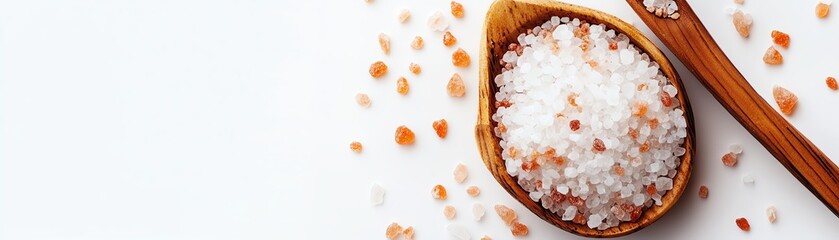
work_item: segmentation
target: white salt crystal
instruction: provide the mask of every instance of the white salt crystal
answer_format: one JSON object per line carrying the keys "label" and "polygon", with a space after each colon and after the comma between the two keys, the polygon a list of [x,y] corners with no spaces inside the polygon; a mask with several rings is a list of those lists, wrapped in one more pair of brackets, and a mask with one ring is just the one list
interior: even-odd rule
{"label": "white salt crystal", "polygon": [[621,64],[628,65],[634,62],[634,58],[632,52],[632,51],[625,49],[620,51],[620,58]]}
{"label": "white salt crystal", "polygon": [[383,198],[385,193],[385,189],[379,185],[374,183],[371,188],[370,193],[370,200],[371,204],[375,206],[383,204]]}
{"label": "white salt crystal", "polygon": [[472,208],[473,216],[475,221],[480,221],[485,214],[485,210],[484,206],[480,203],[474,203]]}
{"label": "white salt crystal", "polygon": [[744,184],[754,184],[755,180],[755,179],[752,175],[748,174],[745,174],[741,179]]}
{"label": "white salt crystal", "polygon": [[599,214],[594,214],[590,216],[587,222],[589,228],[594,228],[601,224],[603,219]]}
{"label": "white salt crystal", "polygon": [[448,27],[448,23],[441,11],[436,11],[431,15],[430,15],[427,22],[427,26],[432,30],[437,31],[445,31]]}
{"label": "white salt crystal", "polygon": [[562,220],[566,221],[570,221],[571,220],[575,217],[577,213],[577,208],[573,205],[566,208],[562,216]]}
{"label": "white salt crystal", "polygon": [[742,153],[743,150],[741,145],[739,144],[731,144],[729,147],[729,151],[733,153],[738,155]]}
{"label": "white salt crystal", "polygon": [[567,194],[569,190],[569,189],[567,185],[562,184],[556,187],[557,191],[561,194]]}
{"label": "white salt crystal", "polygon": [[537,191],[529,193],[529,197],[534,201],[539,201],[539,200],[544,194],[544,193]]}
{"label": "white salt crystal", "polygon": [[470,240],[471,236],[467,229],[463,226],[458,224],[449,224],[446,228],[451,237],[457,240]]}

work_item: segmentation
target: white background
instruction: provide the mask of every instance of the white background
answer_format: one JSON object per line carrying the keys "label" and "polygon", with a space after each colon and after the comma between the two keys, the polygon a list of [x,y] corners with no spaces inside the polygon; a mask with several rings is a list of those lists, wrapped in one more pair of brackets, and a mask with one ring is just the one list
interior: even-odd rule
{"label": "white background", "polygon": [[[96,1],[1,0],[0,5],[0,239],[384,239],[385,227],[392,221],[416,227],[417,239],[448,239],[444,226],[451,223],[466,225],[475,240],[485,234],[497,239],[513,238],[492,210],[480,223],[471,220],[471,203],[481,202],[488,208],[500,202],[514,208],[531,230],[527,239],[578,239],[536,218],[501,189],[483,166],[472,134],[477,112],[477,59],[483,16],[491,1],[463,1],[467,18],[452,20],[448,1],[342,1],[196,0]],[[671,54],[683,79],[694,110],[698,146],[691,181],[679,203],[659,221],[626,239],[835,239],[839,234],[839,220],[801,185],[736,122]],[[771,86],[779,83],[800,95],[799,108],[789,120],[828,155],[839,159],[838,94],[825,88],[824,77],[839,74],[839,52],[834,41],[839,35],[839,12],[822,21],[814,17],[815,1],[747,0],[743,8],[755,17],[751,39],[740,39],[723,10],[732,0],[692,1],[692,5],[717,41],[760,94],[771,101]],[[472,54],[473,64],[467,69],[454,69],[449,60],[453,49],[442,46],[440,34],[425,28],[425,19],[435,10],[443,10],[460,47]],[[771,45],[770,30],[781,29],[793,37],[782,66],[772,67],[761,63],[762,53]],[[576,1],[571,1],[606,11],[633,23],[655,39],[623,1]],[[445,83],[455,71],[463,76],[468,88],[466,97],[456,99],[446,96]],[[415,130],[418,142],[410,147],[398,147],[392,139],[395,127],[404,124]],[[724,168],[719,159],[731,143],[743,144],[745,151],[736,168]],[[368,202],[370,184],[379,183],[387,189],[385,204],[374,208]],[[382,59],[391,67],[386,77],[375,81],[366,73],[370,63]],[[455,184],[450,173],[459,161],[469,166],[470,176],[465,185]],[[435,136],[430,123],[440,117],[449,120],[449,136],[442,141]],[[387,57],[378,50],[376,35],[382,31],[392,36],[392,53]],[[450,198],[443,203],[430,198],[431,186],[440,183],[448,187]],[[406,75],[412,87],[407,97],[395,94],[395,79]],[[358,108],[353,99],[357,92],[369,92],[374,104],[368,109]],[[446,221],[442,214],[443,204],[453,204],[459,211],[455,221]],[[769,204],[778,207],[778,223],[769,224],[763,211]],[[408,48],[414,34],[426,38],[426,47],[419,52]],[[741,232],[733,222],[739,216],[751,221],[752,232]],[[414,16],[402,26],[395,16],[402,8],[410,9]],[[482,194],[473,200],[464,193],[467,185],[481,186]],[[364,153],[352,154],[347,145],[356,139],[364,143]],[[413,61],[424,67],[421,76],[410,75],[406,66]],[[710,187],[710,197],[702,201],[695,193],[701,183]],[[739,180],[745,173],[755,176],[756,184],[748,187]]]}

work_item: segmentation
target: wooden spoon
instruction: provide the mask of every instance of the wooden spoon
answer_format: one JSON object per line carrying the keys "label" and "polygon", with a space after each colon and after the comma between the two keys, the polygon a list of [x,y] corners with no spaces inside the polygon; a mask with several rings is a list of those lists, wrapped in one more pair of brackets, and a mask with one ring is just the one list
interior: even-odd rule
{"label": "wooden spoon", "polygon": [[654,14],[647,12],[642,0],[627,0],[631,7],[659,38],[682,62],[727,110],[736,119],[791,173],[835,214],[839,217],[839,167],[771,107],[751,86],[722,51],[690,6],[685,0],[675,0],[681,17],[677,20],[658,18]]}
{"label": "wooden spoon", "polygon": [[[489,9],[485,20],[481,43],[479,98],[479,114],[476,129],[476,138],[484,163],[499,183],[515,198],[536,215],[548,222],[571,233],[589,237],[613,237],[625,235],[644,228],[659,218],[674,205],[683,192],[690,176],[691,162],[694,151],[694,133],[693,118],[687,96],[679,77],[670,62],[656,46],[638,30],[631,25],[611,15],[584,7],[548,0],[496,0]],[[673,188],[662,197],[662,205],[649,208],[634,222],[622,222],[618,226],[602,230],[592,229],[587,226],[561,220],[561,215],[542,208],[540,203],[533,201],[517,182],[517,178],[509,176],[501,154],[502,150],[499,144],[499,139],[493,131],[497,124],[490,117],[496,112],[494,95],[498,90],[493,80],[503,70],[499,62],[510,43],[515,43],[518,35],[549,20],[553,16],[576,18],[595,24],[603,24],[608,28],[627,35],[633,44],[661,66],[661,70],[679,91],[677,97],[680,103],[680,108],[685,112],[688,133],[683,147],[687,150],[681,161],[673,181]]]}

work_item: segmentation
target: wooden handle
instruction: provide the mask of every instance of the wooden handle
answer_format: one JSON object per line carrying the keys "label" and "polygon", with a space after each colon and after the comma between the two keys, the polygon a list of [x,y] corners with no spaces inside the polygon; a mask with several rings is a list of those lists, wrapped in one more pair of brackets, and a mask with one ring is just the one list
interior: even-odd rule
{"label": "wooden handle", "polygon": [[812,143],[789,123],[756,92],[726,56],[685,0],[675,0],[679,8],[678,13],[682,16],[677,20],[659,18],[647,11],[641,0],[627,0],[631,7],[659,38],[684,64],[725,108],[782,164],[806,187],[828,207],[839,218],[839,168]]}

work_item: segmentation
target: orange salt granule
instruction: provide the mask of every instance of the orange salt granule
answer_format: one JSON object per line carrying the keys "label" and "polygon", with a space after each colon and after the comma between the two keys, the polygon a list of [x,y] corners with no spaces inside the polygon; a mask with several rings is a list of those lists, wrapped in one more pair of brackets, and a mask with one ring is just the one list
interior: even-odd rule
{"label": "orange salt granule", "polygon": [[350,143],[350,149],[354,152],[358,153],[362,152],[362,144],[360,142],[354,141]]}
{"label": "orange salt granule", "polygon": [[394,222],[387,227],[386,232],[386,237],[391,240],[397,239],[402,233],[402,228],[398,223]]}
{"label": "orange salt granule", "polygon": [[371,104],[371,100],[367,94],[362,93],[358,93],[356,96],[356,101],[359,106],[366,108],[370,106]]}
{"label": "orange salt granule", "polygon": [[415,37],[411,44],[411,47],[416,50],[422,49],[424,45],[424,41],[422,37],[418,36],[415,36]]}
{"label": "orange salt granule", "polygon": [[672,99],[666,92],[662,92],[660,95],[660,99],[664,107],[670,107],[672,104]]}
{"label": "orange salt granule", "polygon": [[460,75],[456,73],[450,78],[450,79],[447,85],[447,92],[449,96],[454,97],[461,97],[465,95],[465,84]]}
{"label": "orange salt granule", "polygon": [[390,50],[390,37],[383,33],[380,33],[378,36],[378,40],[381,50],[387,55],[389,54]]}
{"label": "orange salt granule", "polygon": [[587,223],[587,220],[585,216],[578,212],[577,213],[571,221],[577,224],[583,225]]}
{"label": "orange salt granule", "polygon": [[649,141],[645,141],[639,148],[639,151],[642,153],[649,151],[650,147]]}
{"label": "orange salt granule", "polygon": [[778,86],[773,86],[773,96],[782,113],[788,115],[792,114],[796,106],[798,99],[796,95],[790,91],[782,87]]}
{"label": "orange salt granule", "polygon": [[742,11],[738,10],[733,15],[733,23],[737,32],[742,37],[747,39],[750,34],[750,30],[752,22],[752,17],[748,14]]}
{"label": "orange salt granule", "polygon": [[411,225],[403,230],[402,234],[405,240],[413,240],[414,236],[414,229]]}
{"label": "orange salt granule", "polygon": [[452,35],[450,31],[446,31],[443,36],[443,44],[447,47],[453,46],[457,41],[457,39]]}
{"label": "orange salt granule", "polygon": [[451,11],[452,15],[456,18],[462,18],[464,15],[464,9],[462,5],[462,4],[459,3],[454,1],[451,1]]}
{"label": "orange salt granule", "polygon": [[456,214],[456,209],[451,205],[446,205],[444,208],[443,212],[445,217],[450,220],[454,218]]}
{"label": "orange salt granule", "polygon": [[609,49],[612,50],[616,50],[618,49],[618,45],[617,42],[614,41],[610,41],[609,44]]}
{"label": "orange salt granule", "polygon": [[790,42],[790,38],[788,34],[782,32],[777,30],[773,30],[771,33],[771,37],[772,37],[774,43],[781,46],[785,48],[788,48]]}
{"label": "orange salt granule", "polygon": [[495,210],[499,217],[504,221],[506,225],[510,225],[515,221],[517,220],[517,216],[514,210],[504,205],[495,205]]}
{"label": "orange salt granule", "polygon": [[822,3],[824,2],[819,2],[816,7],[815,9],[815,13],[818,18],[825,18],[828,16],[830,8],[830,4]]}
{"label": "orange salt granule", "polygon": [[513,236],[526,236],[528,233],[528,227],[525,225],[517,221],[514,221],[510,227]]}
{"label": "orange salt granule", "polygon": [[575,119],[575,120],[570,121],[569,125],[571,130],[574,131],[576,131],[580,129],[580,121]]}
{"label": "orange salt granule", "polygon": [[770,46],[765,53],[763,57],[763,61],[767,64],[774,65],[782,64],[783,62],[783,57],[780,53],[774,46]]}
{"label": "orange salt granule", "polygon": [[432,126],[439,138],[444,138],[447,136],[448,126],[447,122],[444,118],[439,120],[432,122]]}
{"label": "orange salt granule", "polygon": [[509,154],[511,158],[515,158],[518,154],[518,149],[515,149],[517,148],[511,146],[509,149]]}
{"label": "orange salt granule", "polygon": [[632,115],[638,117],[645,116],[647,112],[648,108],[648,104],[645,102],[637,102],[633,104],[632,109]]}
{"label": "orange salt granule", "polygon": [[526,171],[527,172],[531,172],[539,168],[540,166],[536,161],[530,160],[528,161],[524,161],[521,166],[522,170]]}
{"label": "orange salt granule", "polygon": [[459,67],[465,67],[469,66],[470,62],[470,57],[466,51],[461,48],[458,48],[452,55],[452,62],[454,66]]}
{"label": "orange salt granule", "polygon": [[439,185],[435,185],[432,190],[432,197],[435,199],[442,200],[446,200],[447,198],[447,192],[444,186],[437,184]]}
{"label": "orange salt granule", "polygon": [[639,130],[632,128],[631,127],[628,131],[628,135],[633,139],[637,139],[640,133]]}
{"label": "orange salt granule", "polygon": [[415,135],[410,129],[403,125],[398,127],[395,133],[395,142],[401,145],[409,145],[414,143],[415,139]]}
{"label": "orange salt granule", "polygon": [[701,185],[699,189],[699,197],[703,199],[706,199],[708,197],[709,191],[706,185]]}
{"label": "orange salt granule", "polygon": [[593,151],[597,152],[601,152],[606,150],[605,144],[604,143],[601,139],[597,138],[595,138],[593,142],[593,148],[592,146]]}
{"label": "orange salt granule", "polygon": [[750,229],[750,225],[747,219],[740,217],[742,218],[737,218],[735,222],[736,222],[736,224],[741,230],[745,231],[749,231]]}
{"label": "orange salt granule", "polygon": [[619,176],[623,176],[624,174],[625,173],[623,168],[617,165],[616,165],[614,166],[613,167],[613,171]]}
{"label": "orange salt granule", "polygon": [[414,63],[410,63],[409,68],[409,69],[413,74],[417,75],[421,73],[421,68],[418,64]]}
{"label": "orange salt granule", "polygon": [[480,189],[476,186],[469,186],[466,191],[469,196],[473,197],[477,197],[480,193]]}
{"label": "orange salt granule", "polygon": [[723,156],[721,159],[725,166],[732,167],[737,164],[737,156],[736,154],[732,152],[729,152],[724,155]]}
{"label": "orange salt granule", "polygon": [[651,129],[656,129],[658,127],[659,123],[658,119],[654,118],[648,121],[648,125],[649,125]]}
{"label": "orange salt granule", "polygon": [[837,84],[837,80],[833,77],[827,77],[825,81],[827,85],[830,89],[836,91],[834,90],[839,90],[839,84]]}
{"label": "orange salt granule", "polygon": [[492,240],[492,238],[488,236],[484,236],[479,240]]}
{"label": "orange salt granule", "polygon": [[453,172],[454,179],[455,179],[457,183],[463,183],[466,179],[468,176],[468,172],[466,166],[461,163],[462,164],[458,164]]}
{"label": "orange salt granule", "polygon": [[401,95],[405,95],[408,93],[409,89],[409,84],[406,78],[400,76],[397,80],[397,92]]}
{"label": "orange salt granule", "polygon": [[655,194],[657,191],[655,184],[654,183],[649,185],[646,188],[646,193],[651,196]]}
{"label": "orange salt granule", "polygon": [[369,71],[370,75],[374,78],[378,78],[387,73],[388,68],[386,64],[381,61],[377,61],[370,65]]}
{"label": "orange salt granule", "polygon": [[502,123],[498,123],[498,128],[499,132],[503,133],[506,132],[507,128],[506,125],[505,125]]}

